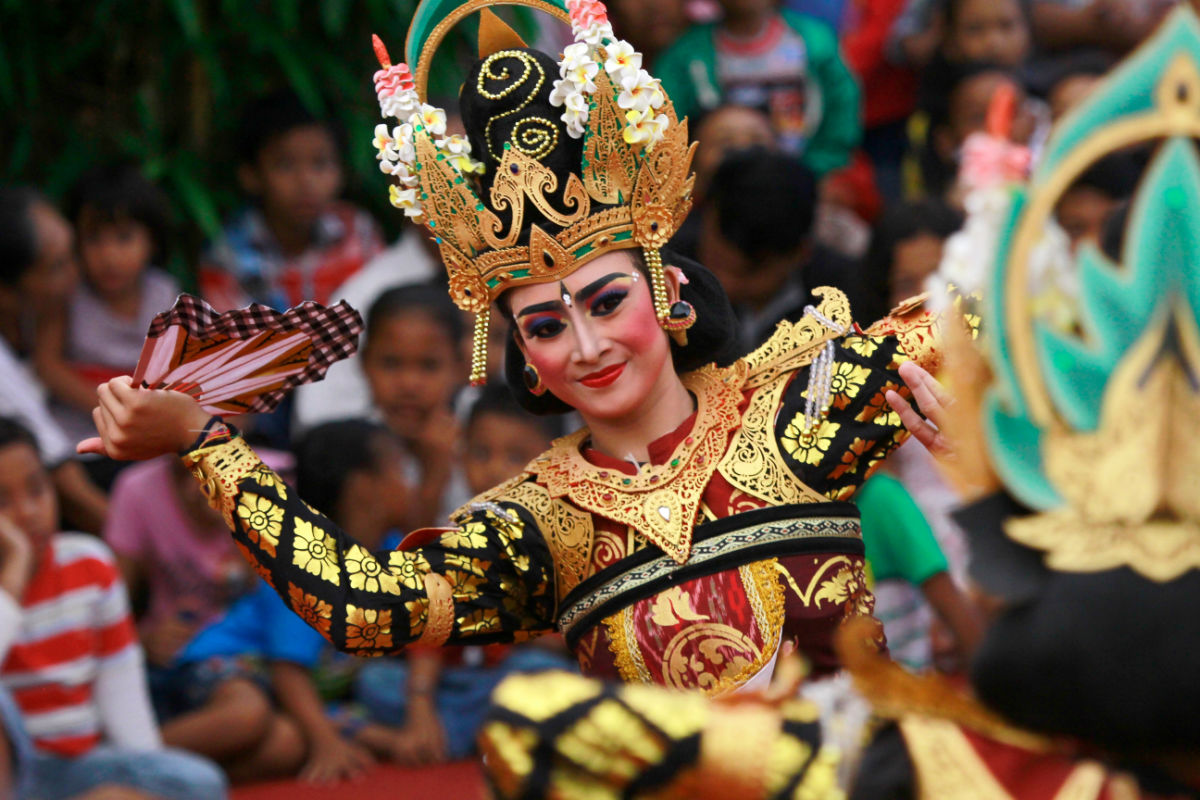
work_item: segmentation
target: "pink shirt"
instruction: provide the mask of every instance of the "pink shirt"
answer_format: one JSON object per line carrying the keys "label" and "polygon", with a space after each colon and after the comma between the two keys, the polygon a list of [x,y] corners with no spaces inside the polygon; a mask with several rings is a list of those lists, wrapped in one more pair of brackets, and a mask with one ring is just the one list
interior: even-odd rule
{"label": "pink shirt", "polygon": [[[130,467],[121,472],[113,488],[104,537],[117,555],[139,562],[143,568],[148,590],[148,605],[139,625],[149,627],[175,615],[199,624],[207,623],[236,597],[251,587],[252,576],[224,525],[218,520],[212,527],[201,529],[187,516],[176,495],[172,458],[168,456]],[[199,488],[189,481],[185,488],[199,492]]]}

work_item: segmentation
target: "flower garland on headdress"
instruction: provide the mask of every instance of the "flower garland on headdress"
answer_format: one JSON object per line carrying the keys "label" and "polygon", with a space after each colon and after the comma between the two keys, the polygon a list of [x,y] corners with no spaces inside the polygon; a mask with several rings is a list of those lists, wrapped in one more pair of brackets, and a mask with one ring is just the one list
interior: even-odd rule
{"label": "flower garland on headdress", "polygon": [[575,138],[583,137],[589,117],[588,96],[596,91],[594,80],[602,65],[614,87],[619,87],[618,105],[625,111],[626,125],[623,133],[626,143],[646,142],[650,148],[664,137],[669,118],[663,113],[657,113],[667,100],[659,81],[642,68],[642,56],[628,41],[617,39],[607,18],[605,6],[598,0],[566,0],[575,41],[564,50],[560,66],[560,79],[555,81],[550,100],[553,105],[565,107],[561,119],[567,126],[568,133]]}
{"label": "flower garland on headdress", "polygon": [[384,116],[407,121],[392,128],[382,123],[376,126],[373,143],[377,151],[376,157],[384,174],[397,178],[399,183],[389,187],[389,198],[393,206],[402,210],[408,218],[418,218],[423,214],[416,170],[415,126],[423,126],[435,138],[435,145],[460,174],[481,174],[484,165],[472,158],[470,142],[461,135],[446,135],[446,114],[444,110],[421,101],[416,91],[411,72],[406,64],[391,64],[389,54],[379,37],[373,35],[373,47],[382,67],[373,77],[381,112]]}

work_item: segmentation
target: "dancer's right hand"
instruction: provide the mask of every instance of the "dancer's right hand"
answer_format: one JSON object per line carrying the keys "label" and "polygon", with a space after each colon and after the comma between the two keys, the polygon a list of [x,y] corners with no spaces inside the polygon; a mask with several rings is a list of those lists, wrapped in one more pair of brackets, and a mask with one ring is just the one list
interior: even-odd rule
{"label": "dancer's right hand", "polygon": [[152,390],[135,387],[130,376],[121,376],[100,385],[98,389],[99,404],[93,411],[93,418],[100,436],[81,441],[77,447],[78,452],[104,455],[117,460],[143,460],[169,453],[176,453],[186,448],[195,440],[210,418],[194,398],[181,392],[162,390]]}

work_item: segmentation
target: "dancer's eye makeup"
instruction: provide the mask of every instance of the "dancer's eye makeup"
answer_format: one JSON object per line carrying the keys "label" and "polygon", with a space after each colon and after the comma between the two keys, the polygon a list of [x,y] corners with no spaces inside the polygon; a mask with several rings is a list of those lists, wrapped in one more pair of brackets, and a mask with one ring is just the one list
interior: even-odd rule
{"label": "dancer's eye makeup", "polygon": [[633,285],[632,277],[628,275],[622,275],[612,279],[590,299],[587,305],[590,312],[595,316],[606,316],[616,311],[629,294]]}

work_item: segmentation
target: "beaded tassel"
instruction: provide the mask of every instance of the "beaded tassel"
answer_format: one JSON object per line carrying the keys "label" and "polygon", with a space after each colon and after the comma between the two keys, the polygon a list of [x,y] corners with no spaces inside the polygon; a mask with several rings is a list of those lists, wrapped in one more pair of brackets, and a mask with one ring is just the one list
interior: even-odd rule
{"label": "beaded tassel", "polygon": [[487,353],[490,323],[491,306],[486,306],[476,313],[473,340],[470,382],[471,386],[481,386],[486,383],[488,354]]}
{"label": "beaded tassel", "polygon": [[661,325],[666,323],[669,317],[669,304],[663,265],[660,253],[657,248],[643,247],[644,259],[650,273],[653,301],[656,315]]}
{"label": "beaded tassel", "polygon": [[[829,409],[831,402],[831,390],[833,375],[833,367],[836,357],[835,347],[832,341],[826,341],[810,365],[808,379],[804,416],[804,425],[801,437],[808,443],[816,436],[818,427]],[[846,330],[823,315],[814,306],[805,306],[805,314],[812,317],[827,328],[841,336]]]}

